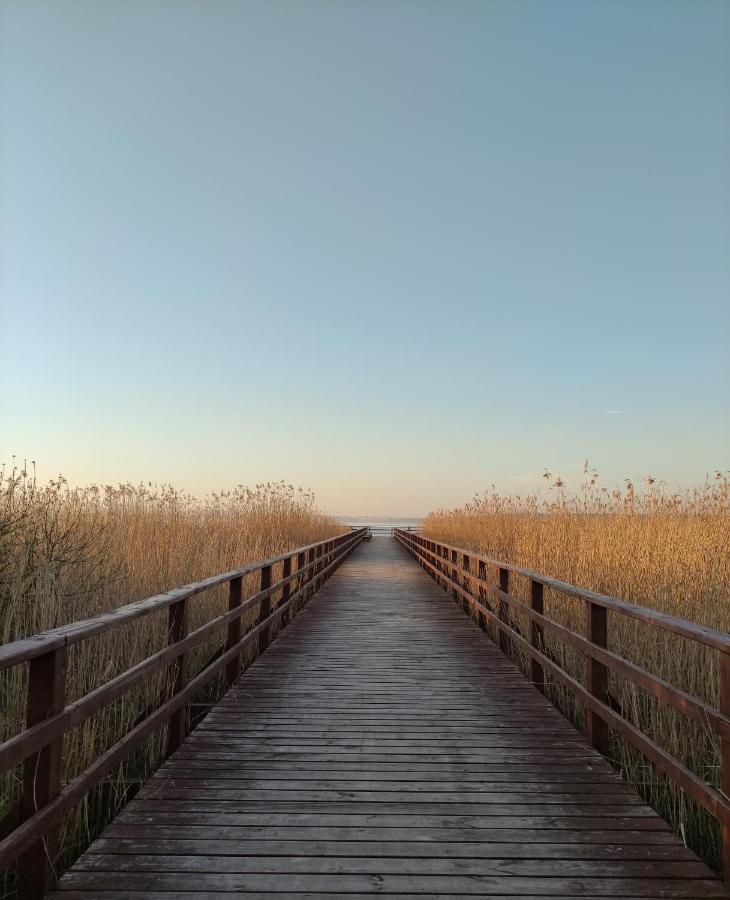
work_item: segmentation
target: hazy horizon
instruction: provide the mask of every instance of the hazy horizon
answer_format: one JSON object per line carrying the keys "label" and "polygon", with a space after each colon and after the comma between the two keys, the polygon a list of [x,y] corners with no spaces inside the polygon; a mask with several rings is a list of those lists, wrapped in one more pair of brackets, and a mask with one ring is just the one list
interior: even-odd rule
{"label": "hazy horizon", "polygon": [[36,459],[41,479],[63,473],[73,484],[165,481],[194,494],[281,479],[313,489],[322,508],[339,515],[416,515],[461,504],[493,483],[504,493],[535,491],[546,467],[576,488],[587,457],[609,487],[650,475],[674,487],[693,485],[729,465],[730,452],[730,113],[730,5],[713,0],[588,3],[571,0],[478,3],[393,0],[333,4],[324,0],[94,4],[73,0],[7,0],[0,8],[0,461]]}
{"label": "hazy horizon", "polygon": [[[430,512],[462,506],[477,495],[481,496],[494,490],[503,495],[535,495],[544,500],[556,499],[557,491],[553,484],[558,476],[565,484],[564,491],[566,496],[577,496],[586,477],[583,471],[585,461],[581,464],[570,465],[559,472],[553,470],[550,481],[545,479],[544,470],[534,473],[529,481],[523,478],[517,483],[508,483],[501,488],[493,481],[458,497],[450,488],[450,501],[422,508],[421,512],[383,512],[373,508],[368,512],[352,512],[324,502],[313,485],[294,483],[287,479],[269,479],[272,482],[280,481],[313,493],[317,507],[344,522],[370,524],[377,522],[409,524],[421,520]],[[0,461],[0,470],[4,468],[6,475],[15,470],[20,473],[25,469],[29,478],[36,477],[40,484],[63,475],[70,487],[113,486],[128,484],[156,489],[169,485],[201,500],[210,495],[224,491],[230,491],[239,486],[255,487],[257,481],[237,481],[227,484],[216,484],[208,488],[195,490],[183,483],[176,483],[169,480],[153,481],[142,479],[115,478],[78,480],[70,479],[62,472],[45,471],[33,460],[14,459]],[[666,481],[652,477],[654,490],[660,489],[671,493],[699,487],[707,481],[713,482],[718,471],[728,476],[728,470],[715,467],[693,482]],[[648,489],[647,478],[651,473],[647,472],[645,476],[624,478],[609,483],[599,475],[598,488],[625,490],[628,479],[638,492]],[[591,464],[590,473],[596,470]]]}

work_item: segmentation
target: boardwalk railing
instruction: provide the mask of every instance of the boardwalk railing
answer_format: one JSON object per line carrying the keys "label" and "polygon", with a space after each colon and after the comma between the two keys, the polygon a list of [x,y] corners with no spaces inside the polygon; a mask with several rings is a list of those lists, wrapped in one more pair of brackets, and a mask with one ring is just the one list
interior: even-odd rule
{"label": "boardwalk railing", "polygon": [[[593,592],[453,546],[397,529],[394,537],[445,590],[449,591],[466,612],[476,614],[482,627],[490,621],[500,647],[508,656],[515,645],[530,659],[530,681],[544,690],[546,672],[585,706],[587,736],[591,744],[602,754],[608,755],[609,727],[617,732],[721,824],[723,864],[726,879],[730,878],[730,655],[730,635],[653,610]],[[678,635],[715,650],[719,657],[719,710],[608,649],[608,611],[639,621],[650,629]],[[710,729],[718,738],[721,751],[721,791],[710,786],[611,706],[608,688],[608,670],[621,675],[679,713]],[[545,615],[543,601],[544,587],[585,602],[585,634],[579,634]],[[585,654],[585,674],[582,683],[565,671],[546,650],[544,638],[545,631]],[[509,594],[510,574],[526,577],[530,584],[530,605]],[[516,628],[509,611],[523,614],[530,623],[529,639]]]}
{"label": "boardwalk railing", "polygon": [[393,536],[396,530],[401,530],[410,533],[414,533],[418,530],[418,526],[398,526],[386,524],[373,524],[359,525],[355,524],[350,526],[352,530],[366,529],[368,537],[374,536],[382,536],[384,535]]}
{"label": "boardwalk railing", "polygon": [[[302,603],[318,589],[366,535],[364,528],[200,581],[116,609],[87,620],[76,622],[0,647],[0,670],[28,664],[26,729],[0,745],[0,772],[23,764],[23,797],[0,824],[0,872],[19,862],[19,882],[21,898],[42,897],[50,883],[58,839],[59,820],[128,755],[163,724],[168,723],[167,754],[173,752],[185,737],[189,701],[213,678],[224,671],[229,687],[241,673],[241,653],[255,642],[258,654],[270,643],[273,625],[284,626]],[[124,627],[148,615],[168,609],[168,645],[69,705],[65,700],[67,655],[69,646]],[[65,786],[61,774],[64,735],[153,675],[164,670],[171,672],[172,691],[125,735]],[[188,634],[188,601],[197,594],[227,583],[229,587],[229,609]],[[225,644],[199,673],[186,680],[185,655],[205,643],[225,628]],[[244,600],[244,578],[259,575],[259,591]],[[244,631],[244,614],[252,610],[256,624]],[[272,584],[272,567],[282,566],[282,577]]]}

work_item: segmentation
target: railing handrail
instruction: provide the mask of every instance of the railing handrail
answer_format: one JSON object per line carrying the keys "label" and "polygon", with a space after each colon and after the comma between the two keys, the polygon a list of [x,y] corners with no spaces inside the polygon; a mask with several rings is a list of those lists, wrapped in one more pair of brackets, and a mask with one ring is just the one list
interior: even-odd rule
{"label": "railing handrail", "polygon": [[[546,672],[585,705],[588,740],[602,754],[608,755],[609,725],[721,823],[725,877],[730,876],[730,652],[730,635],[642,607],[634,618],[719,651],[720,709],[688,693],[607,648],[608,627],[607,610],[630,615],[634,608],[629,603],[576,587],[517,566],[500,562],[472,551],[398,529],[393,535],[447,591],[460,599],[465,612],[477,611],[482,628],[488,619],[495,627],[495,637],[508,657],[516,644],[530,659],[530,680],[543,691]],[[719,790],[703,780],[613,707],[608,689],[608,670],[621,675],[676,711],[702,724],[719,736],[721,747],[721,786]],[[551,587],[586,601],[586,635],[581,635],[544,614],[543,586]],[[585,653],[585,680],[581,683],[545,652],[544,632],[550,632]],[[509,573],[519,574],[531,580],[531,597],[529,605],[509,593]],[[511,607],[528,618],[531,633],[526,637],[508,614]],[[499,567],[498,583],[487,579],[487,565]],[[499,600],[494,610],[486,599],[487,591]]]}
{"label": "railing handrail", "polygon": [[273,566],[295,555],[308,552],[334,540],[351,535],[352,531],[291,550],[293,551],[250,564],[135,601],[85,619],[65,624],[0,646],[0,670],[25,662],[63,646],[67,646],[118,628],[134,620],[167,608],[178,602],[215,587],[255,573],[267,566]]}
{"label": "railing handrail", "polygon": [[[473,550],[437,541],[443,548],[459,553],[466,553],[473,559],[527,578],[563,593],[595,603],[605,608],[629,617],[652,624],[664,630],[696,641],[714,649],[730,653],[730,634],[650,608],[624,601],[612,596],[599,593],[539,573],[526,568],[485,556]],[[396,528],[396,532],[414,533]]]}
{"label": "railing handrail", "polygon": [[397,525],[385,522],[386,523],[375,523],[349,524],[348,527],[352,530],[357,530],[361,528],[387,530],[391,531],[396,530],[402,530],[411,533],[417,532],[420,526],[416,525],[399,526]]}
{"label": "railing handrail", "polygon": [[[158,728],[169,722],[167,754],[178,748],[186,733],[185,709],[192,697],[217,675],[224,672],[229,687],[241,673],[241,652],[256,640],[259,654],[270,644],[272,626],[286,624],[296,612],[296,601],[305,602],[366,536],[366,529],[351,531],[160,594],[95,617],[19,640],[0,649],[0,669],[28,662],[26,727],[0,745],[0,772],[24,763],[22,799],[1,824],[6,835],[0,842],[0,871],[20,859],[20,898],[30,900],[44,896],[52,880],[51,863],[55,854],[59,820],[129,753]],[[167,645],[71,703],[65,704],[67,646],[112,630],[148,614],[168,608]],[[161,697],[127,733],[64,786],[60,780],[64,735],[115,701],[149,676],[166,669],[171,677],[171,695]],[[187,633],[187,600],[198,593],[227,582],[229,586],[228,610]],[[215,655],[186,681],[185,658],[188,651],[205,644],[216,632],[227,627],[225,641]],[[244,577],[260,572],[260,589],[250,597],[243,598]],[[244,612],[256,609],[258,614],[247,631],[242,630]],[[282,563],[281,578],[272,584],[272,566]]]}

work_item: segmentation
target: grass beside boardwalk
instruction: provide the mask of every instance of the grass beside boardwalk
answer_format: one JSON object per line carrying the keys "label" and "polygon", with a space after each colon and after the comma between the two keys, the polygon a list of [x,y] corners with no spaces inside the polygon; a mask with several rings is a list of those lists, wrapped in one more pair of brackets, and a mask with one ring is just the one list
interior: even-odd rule
{"label": "grass beside boardwalk", "polygon": [[[585,469],[583,483],[577,493],[569,496],[563,480],[545,473],[550,488],[546,498],[500,496],[495,490],[455,510],[433,512],[422,522],[424,535],[590,589],[730,632],[730,485],[722,472],[696,489],[672,494],[649,478],[639,489],[629,482],[620,490],[601,489],[597,474]],[[609,648],[683,689],[718,706],[717,653],[609,612]],[[719,744],[714,734],[649,697],[643,691],[611,673],[609,689],[625,716],[704,779],[717,786],[719,777]],[[612,740],[613,760],[626,776],[714,868],[719,868],[719,834],[715,822],[622,740]],[[545,615],[584,634],[584,603],[545,589]],[[583,656],[548,636],[547,647],[571,674],[582,680]],[[563,691],[551,686],[552,698],[581,726],[584,711]],[[529,585],[526,578],[512,577],[511,592],[529,603]],[[523,634],[529,634],[528,623],[513,615]]]}
{"label": "grass beside boardwalk", "polygon": [[[17,470],[0,477],[0,644],[112,609],[117,606],[341,533],[344,527],[317,510],[312,495],[283,482],[236,489],[199,501],[170,487],[133,486],[70,488],[62,478],[42,486]],[[70,648],[66,702],[71,702],[167,644],[167,610],[113,632]],[[165,736],[163,728],[126,761],[64,821],[60,867],[77,854],[122,805],[128,795],[162,760]],[[64,747],[64,783],[85,769],[100,753],[125,734],[166,689],[167,672],[149,680],[66,736]],[[26,695],[26,665],[0,672],[0,742],[23,729]],[[227,587],[220,587],[189,600],[190,631],[227,609]],[[21,767],[0,776],[0,820],[20,797]],[[188,656],[188,671],[193,674],[217,651],[226,636],[222,633]],[[198,702],[216,699],[224,688],[219,679]],[[0,896],[12,895],[12,877],[0,878]],[[250,594],[257,589],[255,577],[245,587]]]}

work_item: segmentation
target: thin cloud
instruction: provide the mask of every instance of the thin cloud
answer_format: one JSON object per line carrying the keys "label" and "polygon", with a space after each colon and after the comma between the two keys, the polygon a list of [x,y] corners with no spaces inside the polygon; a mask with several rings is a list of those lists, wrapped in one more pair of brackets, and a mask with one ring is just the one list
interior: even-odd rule
{"label": "thin cloud", "polygon": [[611,409],[603,411],[605,415],[624,415],[629,413],[629,411],[624,409]]}

